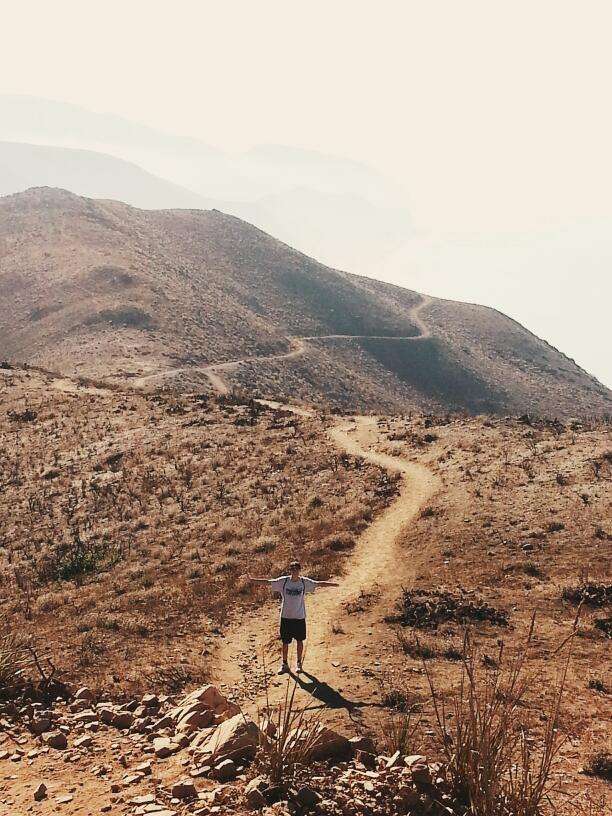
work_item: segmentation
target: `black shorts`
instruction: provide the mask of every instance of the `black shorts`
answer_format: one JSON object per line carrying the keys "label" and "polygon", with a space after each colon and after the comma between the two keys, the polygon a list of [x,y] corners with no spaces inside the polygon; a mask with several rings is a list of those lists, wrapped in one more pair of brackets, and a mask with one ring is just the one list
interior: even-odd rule
{"label": "black shorts", "polygon": [[283,643],[289,644],[294,639],[297,641],[304,641],[306,638],[306,623],[305,619],[300,619],[280,618],[280,637]]}

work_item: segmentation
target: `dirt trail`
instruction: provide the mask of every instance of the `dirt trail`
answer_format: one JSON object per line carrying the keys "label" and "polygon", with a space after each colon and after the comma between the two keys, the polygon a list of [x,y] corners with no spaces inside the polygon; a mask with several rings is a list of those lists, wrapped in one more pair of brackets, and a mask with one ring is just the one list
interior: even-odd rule
{"label": "dirt trail", "polygon": [[[380,620],[391,608],[402,582],[410,582],[415,576],[410,560],[399,548],[398,540],[402,532],[437,489],[437,479],[427,468],[411,462],[376,450],[381,441],[376,417],[357,417],[352,423],[340,417],[328,433],[334,444],[351,455],[359,456],[392,472],[399,472],[403,478],[399,497],[364,531],[346,564],[346,574],[339,588],[320,589],[310,599],[309,628],[305,666],[311,676],[301,680],[304,695],[314,696],[330,707],[348,710],[340,691],[348,670],[365,657],[364,650],[374,650],[367,660],[377,658],[377,644],[388,634]],[[272,643],[277,647],[277,609],[271,605],[235,622],[218,651],[214,666],[214,679],[224,687],[234,690],[254,707],[264,704],[261,690],[262,668],[260,657],[267,653],[271,668],[277,657],[269,650]],[[418,341],[431,337],[431,331],[419,315],[432,299],[425,295],[410,311],[410,317],[420,332],[415,336],[390,337],[358,335],[333,335],[290,338],[291,351],[267,357],[249,358],[200,367],[183,367],[138,378],[133,382],[139,386],[152,378],[199,371],[206,375],[216,393],[227,394],[230,388],[222,375],[248,362],[292,359],[305,353],[307,341],[334,339],[372,339]],[[346,609],[347,603],[358,599],[363,591],[370,597],[366,614],[350,615]],[[312,416],[312,412],[304,408],[263,400],[263,404],[290,411],[302,417]],[[275,679],[274,687],[282,691],[285,682]],[[359,693],[359,683],[352,682],[351,691]]]}
{"label": "dirt trail", "polygon": [[306,352],[308,341],[365,339],[375,340],[402,341],[420,341],[431,337],[431,332],[427,325],[420,316],[421,311],[432,301],[429,296],[423,295],[418,303],[409,310],[409,316],[419,331],[418,335],[404,336],[362,335],[332,334],[328,335],[315,335],[289,338],[290,351],[268,356],[248,357],[230,361],[203,366],[182,366],[164,371],[147,374],[134,378],[131,382],[136,387],[141,387],[151,381],[157,379],[176,376],[182,373],[202,373],[207,377],[213,390],[218,394],[223,396],[228,395],[230,388],[220,373],[234,371],[242,365],[254,362],[285,361],[301,356]]}
{"label": "dirt trail", "polygon": [[[382,453],[373,448],[379,441],[376,417],[357,417],[354,423],[341,418],[329,431],[330,439],[343,450],[403,476],[400,495],[363,533],[346,564],[346,576],[340,579],[340,588],[323,588],[308,598],[309,618],[305,668],[309,675],[302,680],[303,694],[313,696],[332,708],[350,710],[351,706],[340,703],[346,690],[347,674],[365,659],[376,660],[378,639],[386,634],[381,619],[391,608],[402,582],[410,581],[415,577],[410,561],[397,545],[400,534],[417,515],[419,510],[437,489],[437,479],[428,469],[412,462]],[[242,692],[254,709],[265,701],[261,691],[261,656],[267,654],[270,670],[278,667],[278,644],[271,652],[270,645],[277,638],[278,610],[275,605],[241,620],[230,631],[217,656],[215,678],[229,688]],[[347,603],[358,599],[362,592],[372,595],[365,614],[350,615],[346,609]],[[356,695],[356,707],[361,704],[359,697],[362,693],[356,675],[349,679],[349,690]],[[274,678],[273,684],[280,696],[284,693],[285,681]],[[373,650],[369,657],[363,653],[369,649]]]}

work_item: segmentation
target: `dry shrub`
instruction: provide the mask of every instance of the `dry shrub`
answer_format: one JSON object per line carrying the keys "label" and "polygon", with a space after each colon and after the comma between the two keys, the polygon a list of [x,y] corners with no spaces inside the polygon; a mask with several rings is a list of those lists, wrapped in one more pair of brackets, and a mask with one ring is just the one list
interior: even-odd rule
{"label": "dry shrub", "polygon": [[346,532],[341,532],[330,536],[325,540],[324,545],[331,550],[335,552],[340,552],[354,548],[356,543],[354,536]]}
{"label": "dry shrub", "polygon": [[297,682],[287,682],[283,701],[274,708],[269,703],[270,678],[264,663],[264,677],[266,704],[264,710],[259,712],[260,742],[258,754],[258,763],[272,785],[286,789],[293,778],[297,768],[307,766],[312,759],[320,740],[321,727],[320,715],[307,713],[306,709],[298,707],[296,701]]}
{"label": "dry shrub", "polygon": [[21,683],[26,670],[33,664],[27,638],[15,632],[0,633],[0,696],[4,696]]}
{"label": "dry shrub", "polygon": [[[525,665],[533,638],[535,621],[533,617],[526,641],[506,665],[502,645],[494,665],[482,659],[470,636],[466,632],[460,686],[451,694],[450,709],[435,687],[427,664],[423,661],[435,712],[436,725],[457,797],[467,807],[471,816],[539,816],[550,792],[556,787],[552,772],[554,762],[564,741],[558,727],[559,714],[569,663],[569,653],[563,664],[558,684],[551,686],[550,702],[544,716],[546,722],[538,747],[521,715],[526,695],[531,686],[531,680],[525,673]],[[571,641],[576,629],[575,625],[573,632],[557,651]]]}
{"label": "dry shrub", "polygon": [[599,608],[609,606],[612,602],[612,584],[596,583],[587,579],[574,586],[568,586],[563,589],[562,596],[564,600],[577,605],[582,604],[592,607]]}
{"label": "dry shrub", "polygon": [[587,759],[583,771],[587,775],[600,778],[612,783],[612,753],[606,750],[601,750],[594,753]]}
{"label": "dry shrub", "polygon": [[381,737],[382,749],[386,755],[391,756],[398,751],[403,755],[413,754],[417,752],[414,742],[421,720],[420,716],[414,719],[414,708],[407,711],[398,712],[381,719],[379,726],[379,730]]}

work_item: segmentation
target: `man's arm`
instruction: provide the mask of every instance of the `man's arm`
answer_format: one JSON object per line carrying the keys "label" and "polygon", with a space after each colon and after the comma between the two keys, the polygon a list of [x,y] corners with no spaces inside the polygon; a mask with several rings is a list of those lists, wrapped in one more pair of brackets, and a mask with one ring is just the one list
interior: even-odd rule
{"label": "man's arm", "polygon": [[242,578],[250,582],[258,584],[268,584],[273,583],[274,579],[257,578],[253,577],[248,574],[242,576]]}
{"label": "man's arm", "polygon": [[340,585],[339,583],[328,581],[314,581],[314,582],[317,586],[326,587],[339,587]]}

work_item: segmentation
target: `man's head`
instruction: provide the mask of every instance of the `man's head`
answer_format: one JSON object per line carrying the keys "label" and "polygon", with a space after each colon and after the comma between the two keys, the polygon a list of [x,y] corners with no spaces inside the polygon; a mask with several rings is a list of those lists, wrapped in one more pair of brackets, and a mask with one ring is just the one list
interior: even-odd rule
{"label": "man's head", "polygon": [[295,560],[290,563],[289,567],[290,571],[291,579],[295,581],[299,579],[301,567],[300,561]]}

